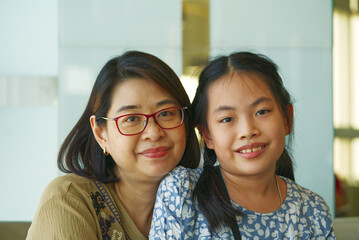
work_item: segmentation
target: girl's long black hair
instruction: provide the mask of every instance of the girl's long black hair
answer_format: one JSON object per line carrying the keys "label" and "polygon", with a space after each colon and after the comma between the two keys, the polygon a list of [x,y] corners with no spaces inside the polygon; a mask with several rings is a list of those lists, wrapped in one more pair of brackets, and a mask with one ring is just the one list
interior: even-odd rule
{"label": "girl's long black hair", "polygon": [[[247,52],[239,52],[226,56],[221,56],[214,59],[209,62],[202,71],[199,77],[199,84],[192,105],[195,124],[202,130],[208,128],[207,119],[208,101],[207,92],[211,84],[221,77],[229,73],[246,74],[258,74],[262,76],[265,82],[270,89],[284,115],[289,123],[293,126],[293,119],[288,106],[292,101],[290,95],[284,86],[281,78],[279,74],[277,65],[271,60],[264,55]],[[220,182],[219,176],[215,172],[214,165],[217,161],[217,157],[214,150],[207,148],[202,139],[201,142],[204,149],[203,157],[204,159],[204,169],[194,190],[194,199],[198,201],[199,206],[206,218],[212,231],[217,229],[224,225],[230,226],[232,215],[243,216],[241,212],[233,207],[230,201],[224,197],[226,189]],[[289,153],[290,141],[287,141],[285,149],[277,161],[275,173],[288,178],[294,181],[293,163]]]}

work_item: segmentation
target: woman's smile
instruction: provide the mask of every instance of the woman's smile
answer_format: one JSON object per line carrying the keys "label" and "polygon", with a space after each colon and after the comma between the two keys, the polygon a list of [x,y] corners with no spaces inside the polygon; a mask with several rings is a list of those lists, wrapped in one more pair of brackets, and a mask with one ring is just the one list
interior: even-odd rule
{"label": "woman's smile", "polygon": [[164,147],[149,148],[139,153],[141,155],[148,158],[160,158],[166,155],[171,150],[169,149],[171,148],[167,147],[162,146]]}

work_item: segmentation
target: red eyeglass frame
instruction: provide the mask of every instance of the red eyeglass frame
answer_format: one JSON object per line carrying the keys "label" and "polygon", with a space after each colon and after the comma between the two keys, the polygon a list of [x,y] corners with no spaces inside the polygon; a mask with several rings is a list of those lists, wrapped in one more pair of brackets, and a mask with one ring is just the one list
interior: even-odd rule
{"label": "red eyeglass frame", "polygon": [[[120,133],[121,134],[125,136],[131,136],[141,134],[146,128],[148,124],[150,118],[153,117],[154,120],[157,125],[162,129],[168,130],[173,129],[180,127],[183,123],[184,122],[185,112],[184,110],[188,109],[188,107],[168,107],[170,108],[165,108],[158,111],[152,114],[148,114],[136,113],[122,115],[115,118],[100,117],[103,118],[101,119],[114,121],[116,122],[116,126],[118,130]],[[121,132],[119,126],[118,127],[118,122],[117,120],[122,117],[130,116],[131,115],[138,115],[145,116],[146,118],[146,122],[144,127],[143,130],[137,133],[133,134],[125,134]],[[165,128],[160,125],[157,121],[155,116],[160,112],[167,110],[169,109],[180,109],[182,112],[182,118],[181,122],[178,126],[170,128]]]}

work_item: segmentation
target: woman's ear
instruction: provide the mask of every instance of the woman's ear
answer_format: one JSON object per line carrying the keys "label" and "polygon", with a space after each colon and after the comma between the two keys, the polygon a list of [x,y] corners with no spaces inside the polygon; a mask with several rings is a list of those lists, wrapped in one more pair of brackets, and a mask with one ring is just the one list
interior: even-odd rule
{"label": "woman's ear", "polygon": [[93,114],[90,118],[90,122],[92,130],[93,133],[96,140],[101,147],[102,149],[106,149],[107,145],[107,135],[106,128],[104,127],[99,126],[96,121],[96,116],[94,115]]}
{"label": "woman's ear", "polygon": [[292,103],[287,105],[288,109],[288,118],[285,119],[285,131],[286,135],[290,134],[292,130],[293,122],[293,118],[294,112]]}

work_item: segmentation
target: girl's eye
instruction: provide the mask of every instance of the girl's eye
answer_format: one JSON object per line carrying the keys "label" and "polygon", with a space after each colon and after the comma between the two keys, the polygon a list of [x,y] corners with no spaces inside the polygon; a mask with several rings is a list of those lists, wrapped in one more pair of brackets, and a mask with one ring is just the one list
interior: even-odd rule
{"label": "girl's eye", "polygon": [[233,121],[234,119],[230,117],[227,117],[223,119],[219,122],[223,123],[227,123]]}
{"label": "girl's eye", "polygon": [[259,110],[256,114],[256,116],[264,115],[265,114],[271,112],[268,110]]}

